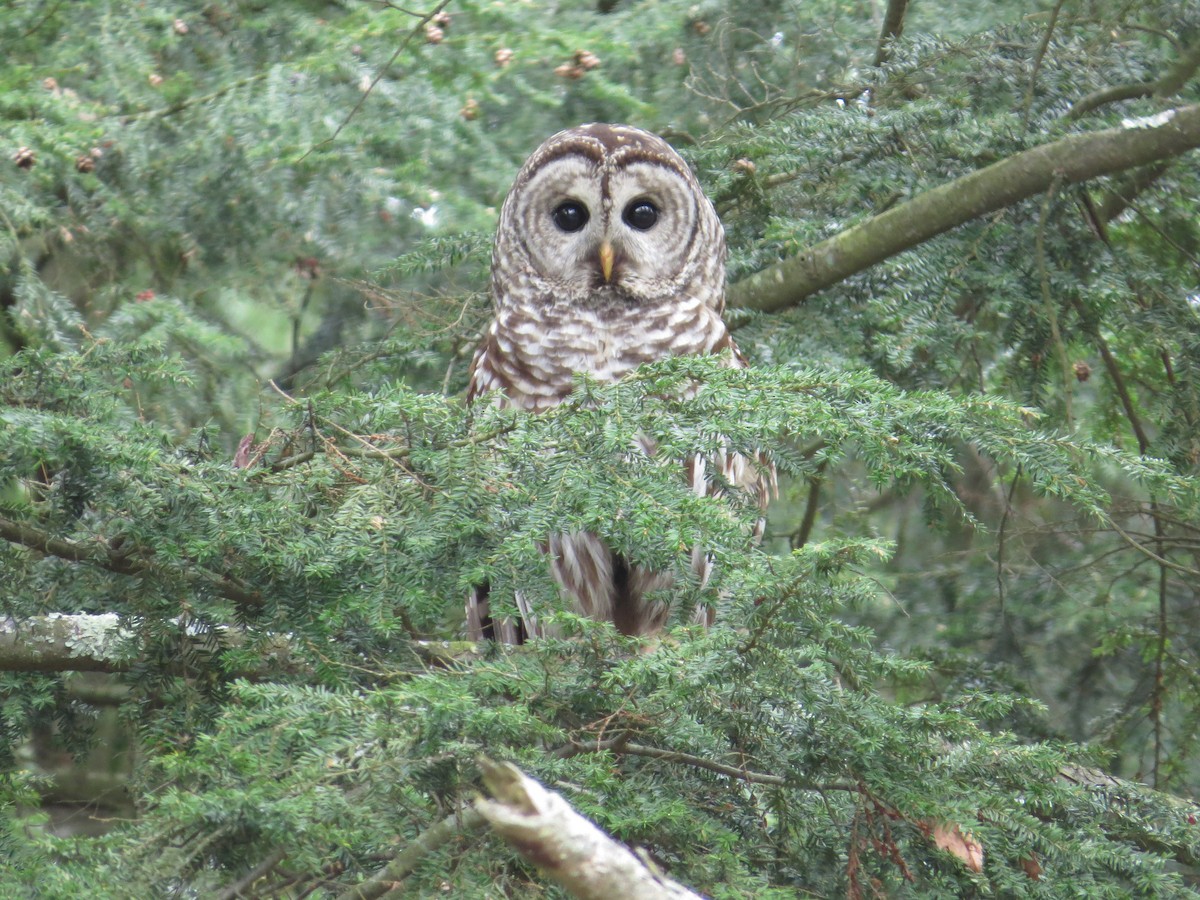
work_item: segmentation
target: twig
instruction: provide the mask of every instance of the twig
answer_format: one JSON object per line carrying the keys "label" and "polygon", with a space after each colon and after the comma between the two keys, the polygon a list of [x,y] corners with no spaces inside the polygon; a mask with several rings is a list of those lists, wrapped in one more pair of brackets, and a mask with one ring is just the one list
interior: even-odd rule
{"label": "twig", "polygon": [[823,474],[827,466],[827,461],[823,461],[818,466],[817,473],[808,479],[809,491],[802,520],[798,528],[791,536],[790,545],[793,550],[798,549],[806,545],[811,535],[816,519],[819,506],[820,492],[823,479]]}
{"label": "twig", "polygon": [[370,879],[339,894],[335,900],[375,900],[393,892],[406,877],[410,875],[424,858],[458,836],[478,830],[486,824],[484,817],[473,808],[467,807],[446,817],[423,832],[400,851],[385,868]]}
{"label": "twig", "polygon": [[1037,78],[1047,49],[1056,25],[1064,0],[1057,0],[1050,14],[1050,18],[1036,52],[1031,70],[1022,112],[1022,126],[1028,131],[1029,117],[1033,101]]}
{"label": "twig", "polygon": [[210,584],[221,595],[242,605],[257,606],[263,602],[261,594],[248,588],[232,575],[217,573],[191,563],[185,570],[165,567],[147,559],[116,551],[110,544],[102,542],[90,545],[67,539],[53,537],[35,527],[0,517],[0,538],[52,556],[75,562],[90,564],[115,573],[133,576],[151,574],[161,577],[198,576]]}
{"label": "twig", "polygon": [[681,763],[703,769],[751,783],[779,786],[784,786],[795,783],[785,777],[773,774],[756,772],[717,762],[693,755],[676,751],[664,750],[633,743],[626,743],[621,747],[619,753]]}
{"label": "twig", "polygon": [[218,895],[216,900],[235,900],[241,896],[243,891],[251,886],[257,881],[271,872],[285,858],[286,854],[284,850],[277,850]]}
{"label": "twig", "polygon": [[[317,149],[333,142],[360,110],[376,86],[385,76],[401,54],[425,25],[429,22],[449,4],[450,0],[441,0],[433,10],[424,15],[395,50],[390,58],[378,71],[359,100],[329,137],[310,148],[295,161],[301,162]],[[406,10],[400,10],[408,14],[413,15]]]}
{"label": "twig", "polygon": [[129,122],[145,118],[167,117],[183,111],[194,106],[200,106],[240,88],[264,79],[271,73],[269,69],[231,82],[208,94],[186,98],[166,107],[114,114],[123,122]]}
{"label": "twig", "polygon": [[[564,758],[584,753],[611,752],[615,754],[644,757],[679,763],[703,769],[751,783],[778,786],[804,787],[793,780],[774,774],[757,772],[721,763],[683,752],[666,750],[628,742],[626,734],[615,738],[591,742],[573,741],[554,752],[555,757]],[[821,786],[838,790],[837,785]]]}
{"label": "twig", "polygon": [[1200,569],[1192,568],[1179,564],[1155,553],[1119,526],[1115,522],[1110,520],[1109,524],[1126,543],[1131,547],[1157,563],[1191,579],[1200,579]]}
{"label": "twig", "polygon": [[1005,504],[997,530],[997,588],[1000,608],[1002,615],[1006,614],[1006,588],[1004,576],[1005,554],[1007,543],[1006,525],[1012,509],[1012,500],[1021,475],[1021,469],[1019,465],[1014,474],[1005,500]]}
{"label": "twig", "polygon": [[1117,102],[1153,96],[1165,98],[1176,94],[1200,67],[1200,40],[1197,40],[1159,80],[1110,86],[1090,93],[1071,106],[1066,115],[1066,119],[1077,119],[1101,106]]}
{"label": "twig", "polygon": [[1059,186],[1056,180],[1051,184],[1044,197],[1041,207],[1035,239],[1035,249],[1044,313],[1050,325],[1051,337],[1058,361],[1063,384],[1064,414],[1067,430],[1073,431],[1071,370],[1060,328],[1058,314],[1050,284],[1045,247],[1045,232],[1053,200]]}

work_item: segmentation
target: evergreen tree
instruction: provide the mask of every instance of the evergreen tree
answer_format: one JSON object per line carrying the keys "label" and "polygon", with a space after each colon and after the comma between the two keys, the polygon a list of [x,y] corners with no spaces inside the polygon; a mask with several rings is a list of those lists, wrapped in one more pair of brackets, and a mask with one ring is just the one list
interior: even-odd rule
{"label": "evergreen tree", "polygon": [[[28,0],[0,13],[0,783],[0,880],[18,896],[566,896],[549,857],[505,844],[475,799],[484,786],[511,800],[517,765],[669,877],[710,897],[875,896],[1193,896],[1200,845],[1200,675],[1200,341],[1198,261],[1200,7],[1191,2],[916,6],[780,2],[435,3],[417,10],[388,2],[63,4]],[[536,416],[461,402],[468,361],[488,311],[486,271],[495,213],[522,158],[552,131],[587,121],[625,121],[663,134],[690,160],[721,213],[730,243],[731,319],[753,367],[732,372],[704,359],[670,359],[608,387],[584,379],[563,406]],[[676,572],[679,608],[701,599],[719,609],[711,630],[676,625],[651,648],[565,611],[539,547],[548,533],[589,529],[635,561]],[[756,508],[689,492],[676,461],[724,442],[745,452],[768,448],[784,481],[761,547],[750,541]],[[563,635],[514,649],[462,642],[464,597],[485,579],[500,607],[518,588]],[[97,836],[60,835],[64,802],[113,821]],[[712,550],[712,581],[689,582],[689,549]],[[637,434],[658,442],[655,458],[628,453]]]}

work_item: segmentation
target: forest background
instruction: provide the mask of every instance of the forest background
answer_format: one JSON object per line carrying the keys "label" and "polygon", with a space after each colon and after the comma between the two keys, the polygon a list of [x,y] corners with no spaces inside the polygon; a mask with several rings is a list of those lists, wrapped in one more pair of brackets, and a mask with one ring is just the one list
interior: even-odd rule
{"label": "forest background", "polygon": [[[1200,491],[1200,171],[1200,6],[1194,2],[890,3],[847,0],[504,2],[18,2],[0,9],[0,762],[0,881],[21,897],[564,896],[568,889],[490,830],[475,807],[489,759],[515,763],[662,872],[711,897],[876,896],[1194,896],[1200,847]],[[487,266],[496,212],[521,160],[551,132],[587,121],[627,122],[664,134],[692,164],[723,218],[729,243],[730,323],[753,368],[731,373],[702,360],[667,360],[614,387],[582,381],[571,401],[541,417],[462,404],[468,360],[488,315]],[[562,609],[538,544],[554,529],[589,528],[636,560],[678,572],[677,604],[714,603],[719,622],[705,633],[678,626],[651,651]],[[771,450],[783,482],[761,547],[748,538],[756,509],[688,493],[675,460],[720,444]],[[486,578],[499,599],[519,589],[557,622],[564,637],[512,650],[462,642],[465,593]],[[702,543],[715,557],[711,584],[688,582],[688,548]],[[627,453],[639,433],[663,448],[654,460]],[[682,380],[702,385],[694,402],[669,400]]]}

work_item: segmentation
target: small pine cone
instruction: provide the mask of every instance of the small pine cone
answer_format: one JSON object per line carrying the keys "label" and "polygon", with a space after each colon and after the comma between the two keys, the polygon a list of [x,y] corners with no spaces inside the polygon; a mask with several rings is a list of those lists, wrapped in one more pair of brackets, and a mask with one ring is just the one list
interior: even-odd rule
{"label": "small pine cone", "polygon": [[153,87],[159,87],[163,82],[163,77],[157,73],[151,73],[148,77],[149,84]]}
{"label": "small pine cone", "polygon": [[36,156],[33,150],[27,147],[21,147],[13,154],[12,158],[17,167],[23,169],[27,170],[32,168],[36,162]]}
{"label": "small pine cone", "polygon": [[425,26],[425,33],[426,41],[431,44],[440,44],[444,39],[445,34],[444,29],[434,24],[430,23]]}
{"label": "small pine cone", "polygon": [[576,80],[582,77],[584,73],[582,68],[568,64],[562,64],[554,69],[554,74],[560,77]]}
{"label": "small pine cone", "polygon": [[1089,365],[1083,361],[1076,361],[1073,366],[1074,375],[1080,383],[1088,381],[1091,375],[1091,370]]}
{"label": "small pine cone", "polygon": [[463,106],[459,111],[459,115],[466,121],[472,121],[478,118],[480,111],[479,102],[473,98],[468,98],[465,102]]}
{"label": "small pine cone", "polygon": [[511,61],[514,55],[514,51],[510,48],[499,48],[495,53],[494,58],[496,65],[502,68],[508,65]]}
{"label": "small pine cone", "polygon": [[747,158],[740,158],[733,163],[733,169],[737,172],[749,175],[755,174],[756,170],[756,164],[751,160]]}
{"label": "small pine cone", "polygon": [[451,21],[451,15],[443,10],[434,15],[431,21],[435,25],[443,29],[444,30],[449,28]]}
{"label": "small pine cone", "polygon": [[81,173],[89,173],[94,171],[95,167],[95,161],[92,155],[88,154],[84,154],[77,157],[75,163],[76,170]]}
{"label": "small pine cone", "polygon": [[600,64],[600,59],[590,51],[581,49],[576,51],[574,57],[576,65],[585,71],[598,67]]}
{"label": "small pine cone", "polygon": [[703,36],[709,33],[711,27],[705,20],[697,20],[692,25],[694,32],[698,35]]}
{"label": "small pine cone", "polygon": [[176,18],[173,23],[173,30],[178,35],[185,35],[190,31],[189,27],[183,19]]}
{"label": "small pine cone", "polygon": [[685,52],[682,47],[676,47],[672,54],[672,60],[675,65],[679,66],[683,66],[687,64],[687,57]]}

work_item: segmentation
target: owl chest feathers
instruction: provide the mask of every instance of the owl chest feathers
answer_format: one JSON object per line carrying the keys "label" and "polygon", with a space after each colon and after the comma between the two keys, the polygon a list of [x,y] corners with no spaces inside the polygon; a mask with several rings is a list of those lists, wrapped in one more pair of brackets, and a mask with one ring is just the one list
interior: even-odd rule
{"label": "owl chest feathers", "polygon": [[504,390],[510,404],[533,410],[546,409],[560,402],[574,388],[577,374],[584,373],[606,384],[617,381],[644,363],[668,356],[712,353],[721,350],[730,340],[721,318],[699,297],[675,297],[668,303],[647,305],[617,300],[595,304],[551,303],[500,309],[475,360],[471,396],[493,389]]}

